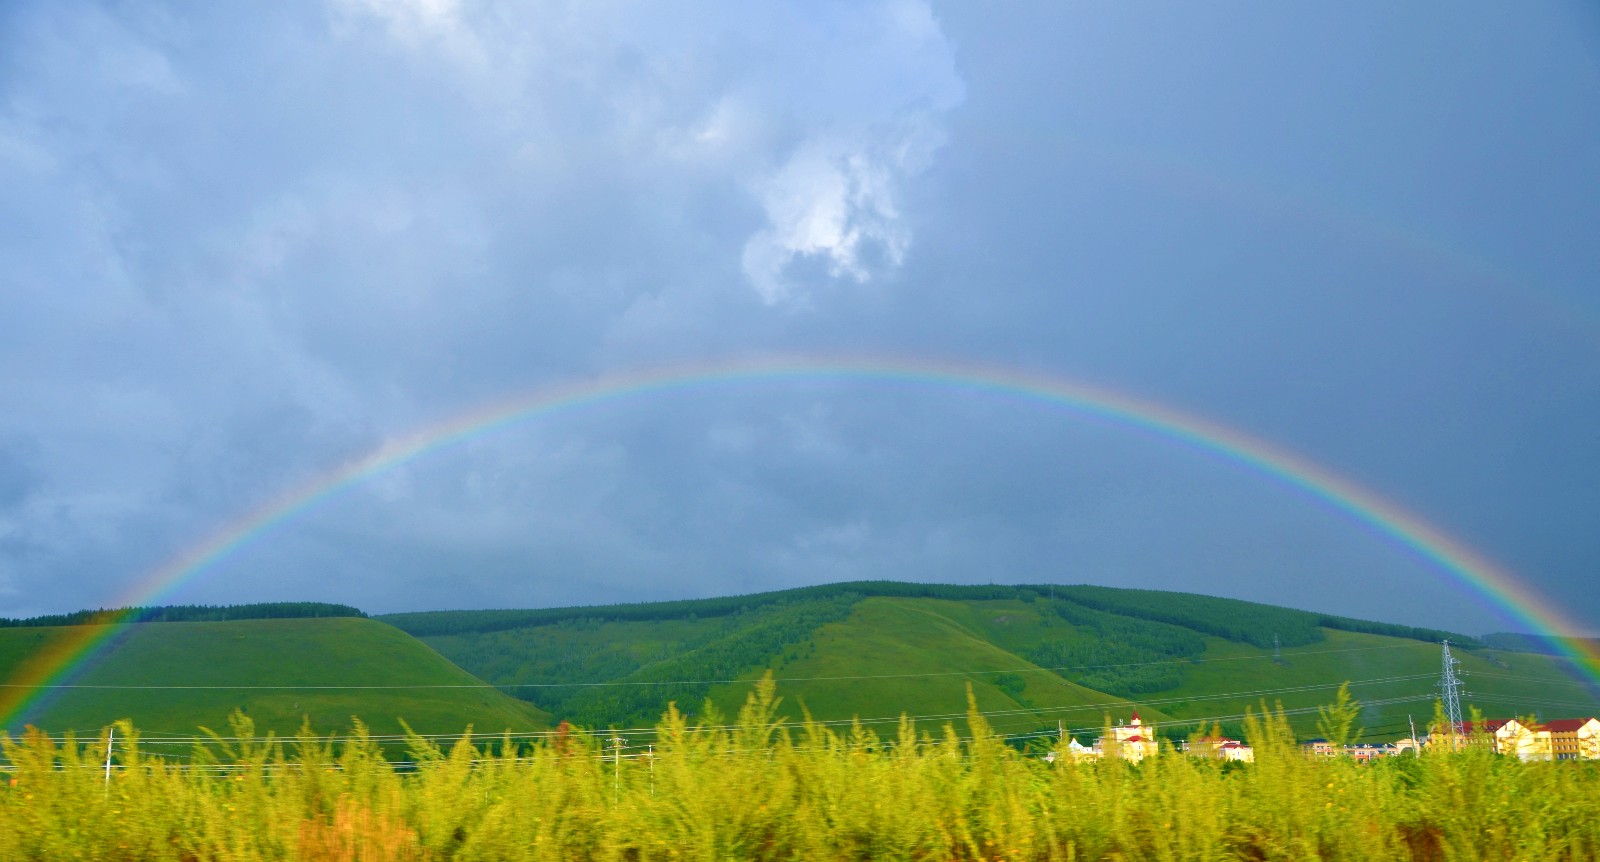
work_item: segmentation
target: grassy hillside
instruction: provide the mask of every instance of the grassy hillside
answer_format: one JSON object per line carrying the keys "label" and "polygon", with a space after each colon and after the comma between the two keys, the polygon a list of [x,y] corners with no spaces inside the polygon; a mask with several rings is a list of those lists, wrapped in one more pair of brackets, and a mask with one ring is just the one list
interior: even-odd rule
{"label": "grassy hillside", "polygon": [[[355,714],[379,733],[400,733],[399,717],[421,732],[460,732],[468,723],[485,732],[549,726],[547,713],[489,687],[415,639],[386,624],[361,617],[136,624],[117,636],[116,643],[69,682],[81,686],[114,687],[62,689],[41,699],[20,719],[54,731],[94,731],[113,721],[130,717],[147,734],[192,734],[198,724],[224,729],[228,714],[237,707],[252,718],[258,730],[292,735],[305,717],[321,732],[345,728]],[[0,628],[0,679],[6,679],[22,658],[65,633],[60,627]],[[402,688],[398,686],[463,686],[458,688]],[[142,688],[138,686],[176,686],[189,688]]]}
{"label": "grassy hillside", "polygon": [[[53,730],[94,730],[117,718],[131,718],[149,733],[188,734],[200,723],[220,728],[235,707],[244,710],[261,729],[292,734],[305,715],[319,731],[341,729],[357,714],[379,732],[396,732],[402,717],[424,733],[538,728],[559,717],[590,728],[651,726],[671,701],[699,717],[707,701],[725,715],[734,713],[754,680],[771,669],[789,718],[888,720],[910,714],[931,728],[964,714],[967,685],[998,730],[1019,734],[1066,726],[1083,738],[1133,712],[1181,737],[1202,720],[1219,720],[1236,735],[1244,708],[1282,701],[1303,735],[1315,733],[1316,711],[1346,679],[1367,709],[1361,720],[1371,739],[1405,736],[1408,714],[1423,728],[1432,715],[1442,633],[1211,597],[1098,587],[958,586],[862,582],[713,600],[522,611],[447,612],[390,616],[138,624],[71,682],[87,687],[57,691],[22,718]],[[1536,714],[1546,718],[1600,713],[1600,691],[1575,679],[1557,657],[1487,648],[1462,638],[1467,701],[1490,717]],[[0,678],[66,629],[30,625],[0,629]]]}
{"label": "grassy hillside", "polygon": [[[583,725],[646,725],[671,701],[694,713],[707,697],[724,713],[732,713],[753,680],[772,668],[791,718],[803,707],[823,720],[959,715],[968,682],[999,728],[1012,733],[1064,725],[1088,736],[1107,719],[1124,719],[1136,704],[1145,719],[1168,723],[1173,734],[1187,733],[1201,718],[1218,720],[1233,733],[1244,708],[1282,701],[1302,734],[1315,733],[1315,706],[1330,702],[1339,683],[1351,680],[1353,695],[1368,705],[1361,722],[1372,739],[1405,736],[1409,714],[1424,728],[1432,715],[1442,636],[1458,644],[1472,704],[1491,716],[1538,714],[1548,717],[1600,713],[1600,697],[1549,656],[1491,650],[1462,635],[1188,594],[1098,587],[1000,586],[966,587],[864,582],[715,600],[529,611],[461,612],[389,616],[464,667],[498,684],[534,684],[517,693]],[[1274,638],[1282,647],[1282,660],[1273,659]]]}
{"label": "grassy hillside", "polygon": [[[798,719],[805,709],[821,720],[861,719],[894,721],[903,714],[921,718],[929,731],[950,720],[960,724],[969,683],[980,710],[990,713],[993,726],[1002,733],[1037,730],[1061,720],[1099,726],[1107,713],[1126,720],[1132,707],[1127,701],[1073,682],[1041,668],[996,644],[983,625],[1021,628],[1038,619],[1038,610],[1018,601],[968,603],[935,599],[897,599],[877,597],[859,601],[848,618],[822,626],[805,647],[774,662],[774,675],[779,677],[780,713]],[[716,686],[711,699],[725,715],[732,715],[752,687],[747,683]],[[1146,710],[1142,717],[1159,721],[1166,717],[1158,711]]]}

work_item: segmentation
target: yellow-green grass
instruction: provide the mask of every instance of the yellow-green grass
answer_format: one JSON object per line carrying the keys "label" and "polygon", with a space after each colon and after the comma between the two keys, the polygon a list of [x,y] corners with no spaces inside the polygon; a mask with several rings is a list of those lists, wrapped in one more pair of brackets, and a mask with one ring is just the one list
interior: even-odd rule
{"label": "yellow-green grass", "polygon": [[1231,766],[1166,752],[1141,764],[1045,762],[1007,748],[973,715],[971,739],[950,728],[925,735],[776,727],[770,702],[756,701],[732,729],[696,728],[669,718],[655,736],[654,756],[612,760],[595,745],[569,739],[518,748],[459,743],[444,752],[419,744],[419,766],[402,774],[361,741],[233,751],[217,757],[216,772],[149,760],[124,742],[109,780],[102,770],[104,739],[64,748],[39,735],[7,743],[5,753],[15,769],[0,784],[0,858],[11,860],[106,859],[160,862],[316,860],[502,862],[573,860],[986,860],[1255,860],[1588,862],[1600,856],[1600,821],[1592,810],[1600,791],[1600,763],[1522,763],[1478,748],[1367,764],[1299,755],[1276,720],[1252,727],[1257,763]]}
{"label": "yellow-green grass", "polygon": [[[1030,732],[1063,721],[1069,726],[1100,727],[1108,717],[1126,720],[1134,707],[1128,701],[1069,682],[994,644],[984,633],[985,626],[1038,624],[1037,611],[1023,602],[964,602],[935,599],[868,598],[855,605],[849,618],[819,628],[805,656],[776,663],[783,714],[795,719],[806,709],[818,721],[883,719],[891,725],[901,715],[928,717],[936,725],[964,713],[966,687],[970,684],[979,706],[999,732]],[[714,688],[712,699],[726,715],[750,692],[750,681]],[[1014,673],[1026,686],[1018,693],[1007,692],[995,684],[1000,672]],[[1166,717],[1160,710],[1145,710],[1140,717],[1159,722]],[[753,669],[748,678],[753,681],[765,669]]]}
{"label": "yellow-green grass", "polygon": [[[320,731],[348,727],[352,716],[359,716],[377,733],[401,733],[400,718],[420,732],[458,733],[469,724],[484,732],[548,727],[549,717],[530,705],[508,696],[457,667],[420,642],[386,623],[356,618],[329,618],[136,624],[115,636],[114,643],[66,681],[77,687],[49,691],[19,718],[50,730],[94,732],[119,719],[130,719],[148,734],[193,734],[199,725],[223,728],[230,712],[238,708],[251,717],[260,730],[292,735],[305,720]],[[23,658],[68,633],[62,628],[0,628],[0,679],[7,679]]]}

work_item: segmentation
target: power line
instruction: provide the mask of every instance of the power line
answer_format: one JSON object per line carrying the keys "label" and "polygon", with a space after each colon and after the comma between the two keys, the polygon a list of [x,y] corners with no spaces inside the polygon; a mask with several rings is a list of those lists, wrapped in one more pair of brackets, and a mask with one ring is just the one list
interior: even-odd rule
{"label": "power line", "polygon": [[[246,684],[212,685],[56,684],[36,685],[17,683],[0,683],[0,688],[24,688],[33,690],[75,689],[98,690],[126,690],[323,691],[466,689],[587,688],[593,687],[754,684],[761,678],[646,681],[619,680],[594,682],[550,683],[463,683],[352,685],[261,685]],[[1207,659],[1193,658],[1167,659],[1145,662],[1047,667],[1036,666],[1003,670],[978,670],[802,677],[774,677],[774,683],[846,681],[1036,673],[1146,667],[1164,665],[1185,665],[1220,662],[1271,660],[1266,655],[1216,657]],[[1292,656],[1317,655],[1413,648],[1432,644],[1415,643],[1394,645],[1294,652]]]}
{"label": "power line", "polygon": [[[1263,697],[1337,688],[1342,683],[1317,683],[1293,686],[1146,699],[1135,701],[1125,699],[1098,703],[1047,707],[978,711],[986,720],[1022,717],[1042,717],[1119,708]],[[901,722],[949,721],[967,718],[968,711],[820,720],[789,723],[794,727],[833,727],[859,724],[867,726]],[[500,733],[470,734],[484,740],[549,738],[566,735],[576,737],[617,733],[652,734],[658,729],[653,726],[610,729],[582,729],[576,728]],[[141,733],[141,737],[163,745],[190,745],[199,743],[276,740],[290,743],[300,737],[279,735],[244,737],[202,734],[184,736]],[[369,734],[363,737],[347,736],[311,736],[316,741],[367,740],[380,743],[415,740],[457,740],[468,736],[464,731],[439,734]],[[1364,687],[1416,681],[1431,678],[1431,673],[1350,680],[1351,687]],[[742,726],[737,724],[686,726],[684,733],[700,733],[735,730]],[[1295,714],[1316,708],[1296,708]],[[1175,719],[1174,723],[1185,723],[1192,719]],[[1377,706],[1388,701],[1367,701]],[[61,742],[65,735],[50,737]],[[1430,695],[1419,695],[1416,699],[1427,699]]]}

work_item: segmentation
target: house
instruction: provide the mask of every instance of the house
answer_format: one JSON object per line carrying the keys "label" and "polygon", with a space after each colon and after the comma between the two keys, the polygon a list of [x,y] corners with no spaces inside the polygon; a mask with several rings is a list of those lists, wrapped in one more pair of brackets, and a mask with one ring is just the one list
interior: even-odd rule
{"label": "house", "polygon": [[1254,762],[1253,748],[1239,741],[1219,736],[1205,736],[1193,738],[1184,744],[1184,751],[1192,755],[1215,758],[1227,761]]}
{"label": "house", "polygon": [[[1069,736],[1067,739],[1068,743],[1065,749],[1067,758],[1072,762],[1076,763],[1098,758],[1101,754],[1097,749],[1082,745],[1076,739]],[[1045,755],[1044,760],[1051,763],[1056,762],[1060,755],[1060,750],[1054,750]]]}
{"label": "house", "polygon": [[1522,760],[1559,760],[1600,759],[1600,719],[1590,718],[1557,719],[1535,724],[1526,724],[1516,719],[1507,719],[1485,722],[1485,729],[1494,734],[1497,752],[1516,756]]}
{"label": "house", "polygon": [[[1483,730],[1493,735],[1495,751],[1501,754],[1512,755],[1523,761],[1539,761],[1552,759],[1551,739],[1548,731],[1536,724],[1525,724],[1516,719],[1485,720]],[[1468,731],[1473,730],[1469,722]]]}
{"label": "house", "polygon": [[1396,754],[1409,754],[1413,756],[1419,755],[1421,751],[1427,744],[1426,736],[1421,740],[1408,737],[1396,741],[1393,744]]}
{"label": "house", "polygon": [[1398,745],[1390,743],[1361,743],[1344,746],[1344,753],[1360,762],[1368,762],[1382,757],[1395,756],[1399,751]]}
{"label": "house", "polygon": [[1300,747],[1303,752],[1314,757],[1336,757],[1341,752],[1331,742],[1324,738],[1311,738],[1300,743]]}
{"label": "house", "polygon": [[1551,759],[1560,760],[1588,759],[1593,760],[1600,759],[1600,719],[1590,718],[1557,719],[1546,722],[1541,727],[1549,735]]}
{"label": "house", "polygon": [[1474,732],[1487,734],[1492,738],[1495,752],[1528,761],[1600,759],[1600,719],[1590,718],[1557,719],[1540,723],[1515,719],[1496,719],[1484,721],[1480,727],[1470,723],[1463,725],[1463,736],[1470,738]]}
{"label": "house", "polygon": [[1097,756],[1115,756],[1139,763],[1145,756],[1153,756],[1159,753],[1159,745],[1154,735],[1154,729],[1144,725],[1136,710],[1127,724],[1108,727],[1109,733],[1098,738],[1094,744],[1093,749]]}

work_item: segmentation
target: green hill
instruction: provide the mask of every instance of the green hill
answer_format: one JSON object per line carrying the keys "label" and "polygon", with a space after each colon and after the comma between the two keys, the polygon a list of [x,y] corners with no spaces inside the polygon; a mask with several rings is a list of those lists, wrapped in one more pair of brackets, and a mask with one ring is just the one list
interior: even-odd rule
{"label": "green hill", "polygon": [[[75,686],[48,694],[5,729],[16,732],[23,720],[52,731],[95,731],[117,719],[130,718],[146,735],[192,735],[199,724],[224,729],[231,710],[241,709],[254,721],[258,731],[292,735],[306,718],[322,734],[345,729],[357,715],[377,733],[399,733],[402,718],[419,732],[458,733],[471,723],[480,733],[548,727],[548,715],[531,704],[502,694],[395,627],[364,618],[318,618],[134,624],[116,636],[115,644],[69,681]],[[7,679],[24,658],[66,632],[60,627],[0,628],[0,679]]]}
{"label": "green hill", "polygon": [[[919,718],[930,731],[949,720],[960,722],[966,707],[966,688],[970,683],[978,708],[991,715],[991,724],[1000,732],[1026,732],[1061,722],[1099,726],[1107,713],[1126,719],[1133,706],[1122,698],[1081,685],[1022,658],[1002,646],[988,629],[1036,625],[1039,611],[1019,601],[962,602],[938,599],[868,597],[855,604],[847,618],[822,626],[805,646],[773,662],[786,715],[798,719],[807,710],[817,719],[837,721],[855,718],[881,722],[891,728],[902,713]],[[751,686],[744,683],[713,686],[709,698],[726,714],[732,714]],[[1159,721],[1167,718],[1161,711],[1144,709],[1142,718]]]}
{"label": "green hill", "polygon": [[1137,708],[1145,720],[1167,723],[1172,733],[1185,733],[1204,719],[1237,734],[1243,710],[1281,702],[1304,734],[1315,731],[1315,707],[1330,702],[1339,683],[1350,680],[1370,739],[1406,736],[1408,715],[1424,726],[1432,714],[1443,637],[1456,644],[1471,691],[1467,703],[1492,716],[1537,714],[1548,717],[1600,713],[1600,695],[1555,657],[1488,649],[1470,636],[1191,594],[1084,586],[960,586],[859,582],[710,600],[535,610],[403,614],[383,618],[413,633],[462,666],[580,725],[646,726],[672,701],[695,713],[706,700],[731,715],[754,679],[772,669],[790,716],[808,712],[821,720],[892,719],[902,714],[938,720],[963,713],[967,683],[999,729],[1018,733],[1061,725],[1086,733]]}
{"label": "green hill", "polygon": [[[1450,637],[1466,675],[1467,703],[1489,716],[1565,717],[1600,713],[1600,693],[1556,656],[1489,647],[1467,636],[1192,594],[1082,586],[966,586],[857,582],[716,599],[552,609],[436,612],[384,616],[142,623],[127,627],[91,666],[20,718],[53,730],[93,730],[126,717],[150,734],[190,735],[198,724],[220,728],[236,707],[266,730],[293,734],[305,716],[322,733],[344,729],[355,714],[381,733],[398,732],[400,717],[422,732],[453,733],[472,723],[480,733],[541,728],[560,718],[587,727],[649,727],[672,702],[700,718],[707,703],[722,715],[733,715],[755,679],[771,670],[788,717],[847,722],[855,718],[886,731],[904,714],[931,730],[965,713],[967,686],[996,728],[1013,735],[1071,729],[1082,738],[1136,710],[1175,737],[1214,720],[1235,735],[1244,709],[1282,702],[1303,734],[1314,733],[1317,706],[1328,703],[1341,682],[1350,681],[1370,739],[1396,738],[1431,719],[1442,637]],[[23,621],[0,629],[0,679],[67,629]],[[158,609],[167,618],[205,619],[217,609],[197,609]]]}

